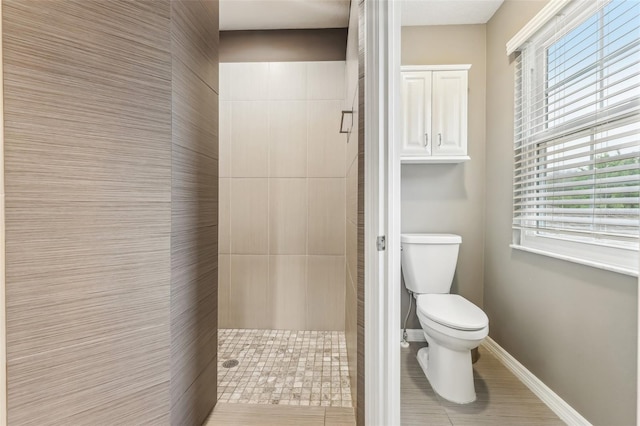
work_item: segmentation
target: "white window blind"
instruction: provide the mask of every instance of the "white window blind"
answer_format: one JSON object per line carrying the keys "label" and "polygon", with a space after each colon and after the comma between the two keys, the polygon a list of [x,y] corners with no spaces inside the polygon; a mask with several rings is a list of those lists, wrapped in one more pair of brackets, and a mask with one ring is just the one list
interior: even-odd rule
{"label": "white window blind", "polygon": [[[569,250],[562,255],[596,257],[608,247],[615,249],[614,258],[629,256],[629,263],[615,258],[623,267],[637,270],[638,244],[640,229],[640,3],[636,0],[613,0],[609,1],[573,1],[522,46],[516,62],[514,211],[514,244],[535,246],[542,238],[544,250]],[[584,246],[576,251],[576,244]]]}

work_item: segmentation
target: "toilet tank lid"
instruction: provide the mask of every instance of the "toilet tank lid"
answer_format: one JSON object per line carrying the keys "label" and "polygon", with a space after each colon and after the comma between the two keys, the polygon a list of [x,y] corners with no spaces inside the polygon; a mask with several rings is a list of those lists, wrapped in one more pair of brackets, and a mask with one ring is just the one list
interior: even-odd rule
{"label": "toilet tank lid", "polygon": [[421,234],[414,233],[410,234],[401,234],[401,243],[427,244],[461,244],[462,240],[461,236],[453,234]]}

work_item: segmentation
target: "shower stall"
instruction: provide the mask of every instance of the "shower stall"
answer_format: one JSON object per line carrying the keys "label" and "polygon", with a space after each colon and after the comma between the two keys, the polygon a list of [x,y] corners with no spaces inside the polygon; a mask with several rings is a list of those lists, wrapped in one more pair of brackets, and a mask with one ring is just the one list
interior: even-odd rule
{"label": "shower stall", "polygon": [[355,358],[355,305],[357,158],[357,138],[354,134],[353,115],[357,75],[350,82],[347,61],[220,63],[219,240],[219,321],[218,394],[220,402],[343,407],[353,407],[352,383],[355,367],[348,362]]}

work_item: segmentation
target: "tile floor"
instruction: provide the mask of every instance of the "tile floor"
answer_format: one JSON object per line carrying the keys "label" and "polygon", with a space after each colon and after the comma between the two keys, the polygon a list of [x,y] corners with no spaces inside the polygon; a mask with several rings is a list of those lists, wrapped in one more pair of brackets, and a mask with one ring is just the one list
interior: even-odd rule
{"label": "tile floor", "polygon": [[401,417],[403,426],[421,425],[441,426],[476,425],[509,426],[513,425],[546,426],[565,425],[553,412],[489,352],[482,347],[479,348],[480,358],[474,366],[474,377],[477,399],[474,403],[460,405],[446,401],[435,393],[431,387],[416,359],[417,350],[427,345],[423,343],[411,343],[410,347],[401,351]]}
{"label": "tile floor", "polygon": [[[220,329],[219,333],[218,354],[218,401],[222,403],[231,403],[341,407],[352,407],[351,395],[345,338],[343,332],[233,329]],[[223,364],[227,361],[236,359],[239,365],[226,369]]]}
{"label": "tile floor", "polygon": [[356,426],[353,408],[337,407],[318,407],[281,405],[240,404],[224,403],[218,403],[204,425],[209,426]]}

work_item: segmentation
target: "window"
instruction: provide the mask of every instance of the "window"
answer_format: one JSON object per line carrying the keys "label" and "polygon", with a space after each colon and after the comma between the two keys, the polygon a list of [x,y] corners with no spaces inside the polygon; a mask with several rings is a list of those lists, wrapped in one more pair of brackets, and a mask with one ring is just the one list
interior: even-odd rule
{"label": "window", "polygon": [[612,0],[608,1],[572,2],[521,46],[516,63],[514,211],[514,247],[559,257],[634,275],[638,273],[638,246],[640,226],[640,3],[636,0]]}

